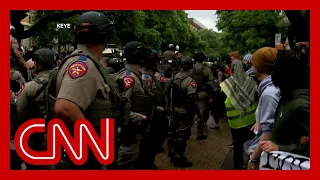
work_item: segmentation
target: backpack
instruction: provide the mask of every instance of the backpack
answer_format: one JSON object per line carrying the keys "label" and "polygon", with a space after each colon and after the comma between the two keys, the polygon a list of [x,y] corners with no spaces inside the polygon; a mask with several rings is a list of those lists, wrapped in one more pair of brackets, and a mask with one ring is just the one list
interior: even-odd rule
{"label": "backpack", "polygon": [[191,78],[196,81],[197,85],[197,91],[199,92],[203,90],[205,85],[204,82],[205,84],[205,80],[204,67],[200,69],[193,69],[191,74]]}
{"label": "backpack", "polygon": [[186,77],[184,78],[174,79],[170,84],[170,85],[172,89],[172,106],[175,107],[184,107],[186,100],[188,99],[187,94],[187,89],[183,90],[181,86],[182,81],[188,77]]}

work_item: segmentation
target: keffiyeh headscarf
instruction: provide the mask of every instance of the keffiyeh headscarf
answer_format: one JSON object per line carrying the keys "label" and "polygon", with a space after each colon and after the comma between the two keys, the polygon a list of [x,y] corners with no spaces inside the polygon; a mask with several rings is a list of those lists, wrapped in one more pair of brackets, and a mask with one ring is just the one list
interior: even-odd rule
{"label": "keffiyeh headscarf", "polygon": [[230,101],[232,105],[236,110],[241,111],[245,111],[248,106],[252,104],[254,100],[254,96],[257,90],[257,86],[256,83],[244,70],[242,62],[239,60],[235,60],[232,65],[233,75],[221,83],[221,87],[224,92]]}

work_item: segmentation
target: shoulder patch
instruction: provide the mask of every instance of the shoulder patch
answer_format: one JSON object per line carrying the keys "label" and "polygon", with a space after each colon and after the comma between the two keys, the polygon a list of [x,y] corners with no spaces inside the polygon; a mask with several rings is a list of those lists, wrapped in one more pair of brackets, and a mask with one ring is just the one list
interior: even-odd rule
{"label": "shoulder patch", "polygon": [[151,80],[147,80],[148,89],[149,88],[151,88],[152,82],[151,84]]}
{"label": "shoulder patch", "polygon": [[82,61],[86,61],[87,57],[85,56],[79,56],[78,60]]}
{"label": "shoulder patch", "polygon": [[166,77],[164,76],[160,76],[160,82],[165,82],[163,83],[167,82]]}
{"label": "shoulder patch", "polygon": [[197,86],[197,84],[193,79],[190,83],[190,84],[192,88],[196,88]]}
{"label": "shoulder patch", "polygon": [[78,61],[77,61],[73,63],[69,66],[68,71],[69,76],[73,79],[75,79],[81,77],[86,74],[87,70],[88,69],[86,64],[82,62]]}
{"label": "shoulder patch", "polygon": [[131,76],[126,75],[123,80],[124,84],[124,86],[126,89],[130,89],[134,84],[134,78]]}
{"label": "shoulder patch", "polygon": [[146,79],[150,76],[148,74],[144,74],[144,78]]}
{"label": "shoulder patch", "polygon": [[125,74],[126,76],[130,76],[131,74],[131,72],[130,71],[126,71]]}

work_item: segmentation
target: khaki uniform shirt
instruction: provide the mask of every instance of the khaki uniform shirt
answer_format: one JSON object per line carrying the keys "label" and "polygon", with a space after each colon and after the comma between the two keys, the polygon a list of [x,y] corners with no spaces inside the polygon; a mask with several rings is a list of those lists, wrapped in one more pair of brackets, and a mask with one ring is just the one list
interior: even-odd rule
{"label": "khaki uniform shirt", "polygon": [[[96,97],[110,101],[109,97],[110,87],[105,82],[95,65],[92,61],[97,61],[95,62],[100,63],[98,59],[94,59],[90,60],[84,56],[77,56],[67,59],[66,62],[62,66],[57,75],[56,88],[57,95],[57,99],[64,99],[72,102],[80,107],[84,111],[87,109]],[[82,50],[94,58],[95,56],[89,53],[88,49],[83,45],[78,45],[77,50]]]}
{"label": "khaki uniform shirt", "polygon": [[[137,70],[130,64],[128,64],[124,67],[126,67],[126,70],[121,72],[116,76],[116,80],[120,80],[123,81],[124,85],[124,95],[127,99],[130,102],[132,95],[136,92],[140,92],[144,94],[145,94],[144,87],[143,81],[142,83],[137,76],[138,75],[140,75],[141,78],[142,73],[138,70]],[[133,121],[137,121],[135,120],[141,121],[141,119],[134,119],[137,117],[137,113],[131,111],[130,114],[130,119]]]}
{"label": "khaki uniform shirt", "polygon": [[[17,98],[17,100],[18,112],[24,114],[25,116],[27,112],[28,114],[28,108],[33,108],[29,105],[35,100],[34,97],[38,91],[42,88],[43,85],[38,83],[34,81],[31,81],[27,83],[24,88],[20,93]],[[48,71],[43,71],[38,74],[38,76],[42,75],[46,75],[50,73],[50,70],[46,70]],[[43,93],[42,93],[38,96],[40,97]]]}

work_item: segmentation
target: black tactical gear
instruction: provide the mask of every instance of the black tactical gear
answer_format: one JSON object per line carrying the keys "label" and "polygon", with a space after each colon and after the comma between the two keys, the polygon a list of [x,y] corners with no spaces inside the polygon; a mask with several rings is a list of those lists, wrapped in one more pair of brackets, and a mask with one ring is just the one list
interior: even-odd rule
{"label": "black tactical gear", "polygon": [[151,51],[150,49],[146,47],[146,45],[140,42],[136,41],[132,41],[128,43],[127,43],[124,48],[124,52],[123,57],[126,58],[126,62],[129,64],[136,64],[143,65],[145,60],[147,59]]}
{"label": "black tactical gear", "polygon": [[184,70],[188,70],[193,68],[193,63],[191,58],[187,57],[183,57],[180,61],[180,67]]}
{"label": "black tactical gear", "polygon": [[204,74],[204,68],[206,67],[204,67],[200,69],[193,69],[191,76],[193,80],[194,79],[197,83],[197,90],[198,92],[207,90],[206,88],[207,86],[206,82],[208,81],[208,76],[207,78]]}
{"label": "black tactical gear", "polygon": [[193,58],[196,62],[204,62],[206,59],[206,57],[204,53],[196,53]]}
{"label": "black tactical gear", "polygon": [[157,71],[157,61],[161,60],[160,59],[158,55],[159,54],[155,52],[151,52],[148,58],[144,63],[143,67],[148,70],[152,70]]}
{"label": "black tactical gear", "polygon": [[53,67],[54,63],[54,55],[53,51],[49,50],[51,49],[44,48],[42,48],[37,50],[33,53],[32,58],[32,60],[36,62],[37,64],[42,65],[52,65]]}
{"label": "black tactical gear", "polygon": [[75,38],[78,44],[107,44],[107,38],[111,36],[113,32],[111,27],[113,23],[109,20],[107,16],[100,12],[92,11],[84,13],[80,16],[77,22],[77,24],[75,28]]}
{"label": "black tactical gear", "polygon": [[110,74],[118,72],[123,68],[121,59],[119,58],[113,58],[109,59],[107,63],[107,67],[109,67],[113,69],[115,71],[113,72],[109,71],[111,70],[110,68],[108,72],[110,73]]}
{"label": "black tactical gear", "polygon": [[174,79],[170,84],[170,85],[172,89],[172,106],[175,107],[185,107],[185,103],[188,97],[187,94],[186,90],[183,90],[181,86],[182,81],[188,77],[184,77],[186,78]]}

